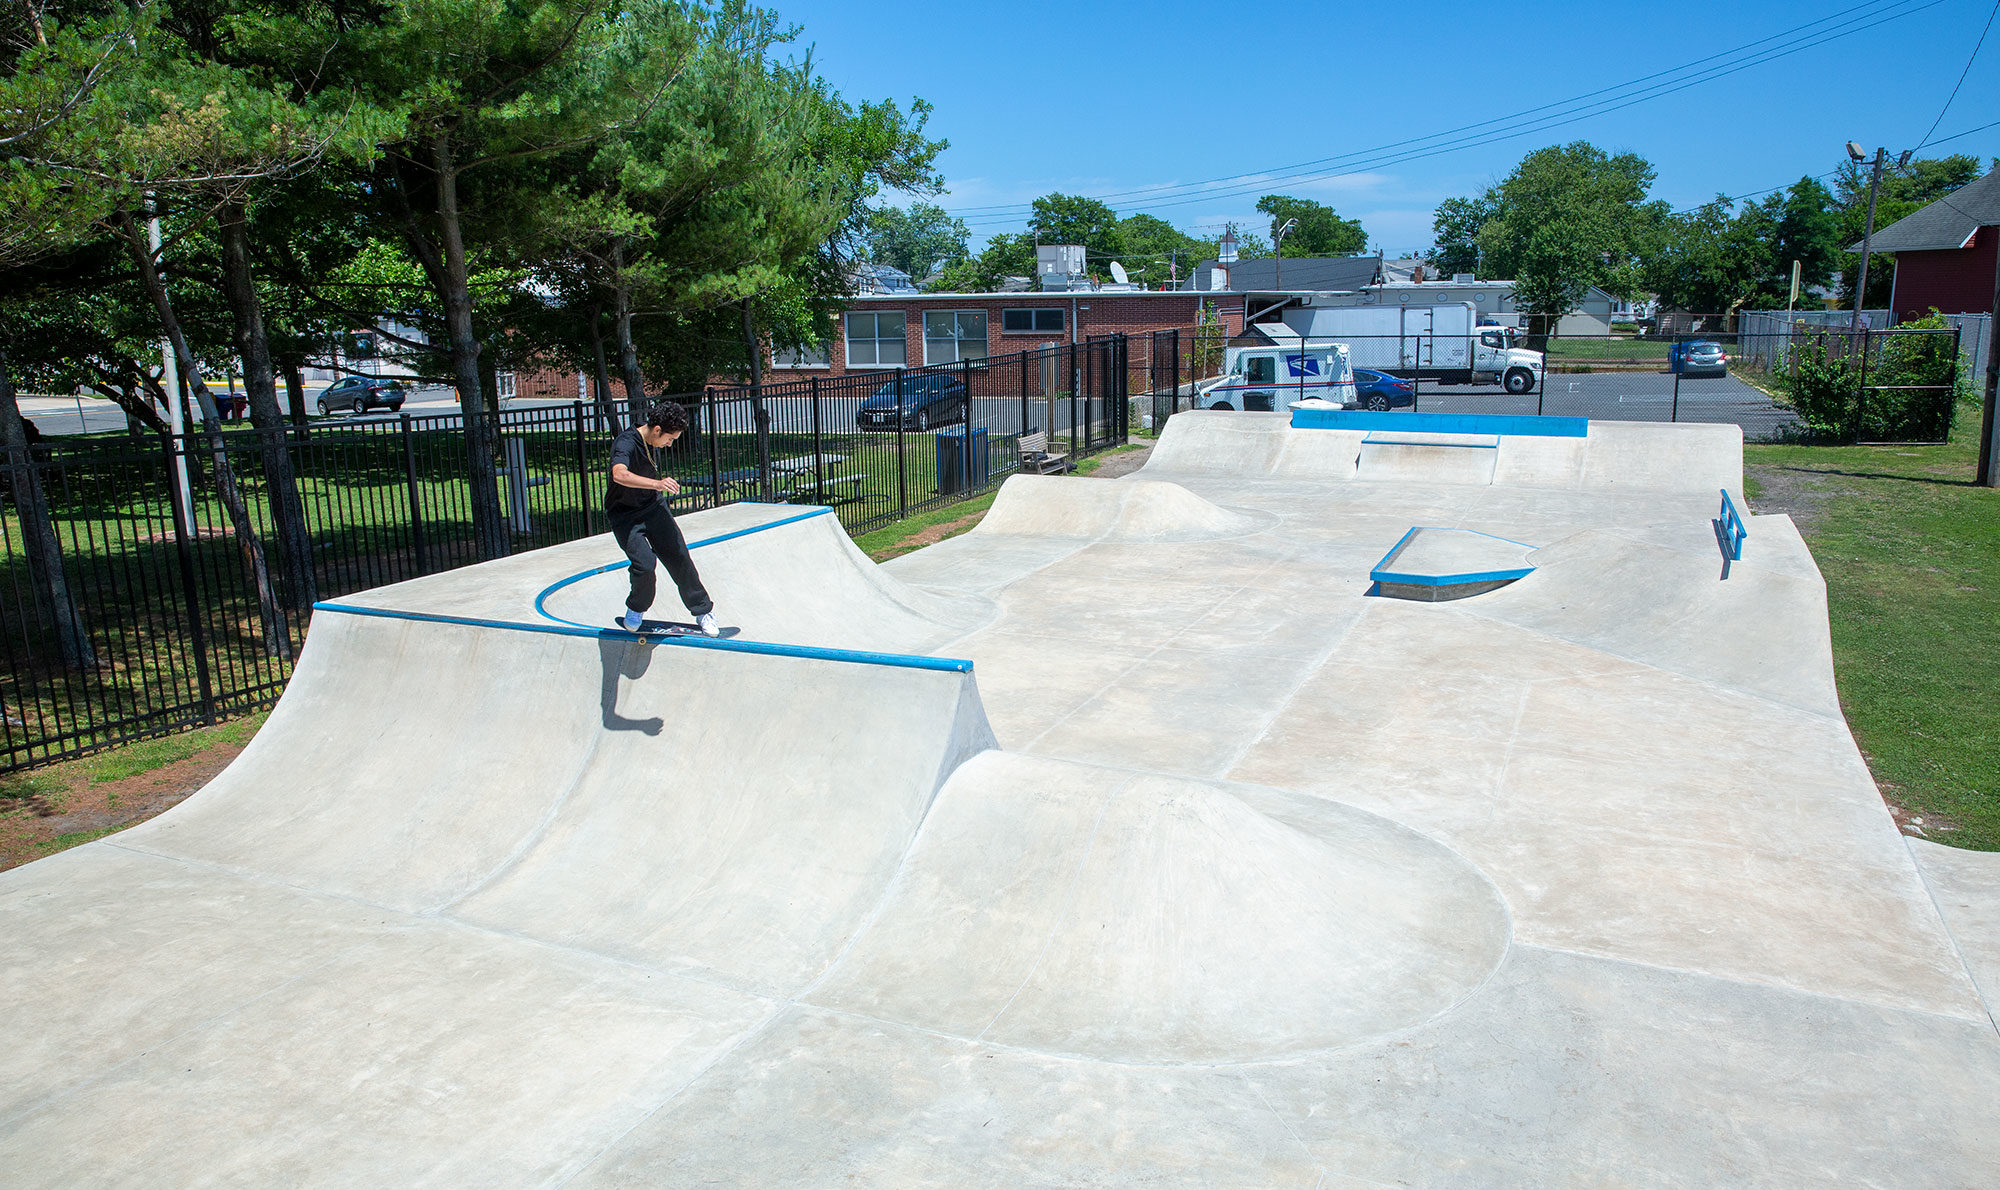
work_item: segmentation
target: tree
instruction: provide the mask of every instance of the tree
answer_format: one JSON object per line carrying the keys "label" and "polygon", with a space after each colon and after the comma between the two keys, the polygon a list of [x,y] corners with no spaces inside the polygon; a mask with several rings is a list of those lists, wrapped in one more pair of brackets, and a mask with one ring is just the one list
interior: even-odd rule
{"label": "tree", "polygon": [[1113,209],[1100,201],[1080,196],[1052,193],[1033,200],[1029,230],[1038,243],[1050,245],[1082,245],[1091,256],[1116,257],[1124,249],[1118,231],[1119,217]]}
{"label": "tree", "polygon": [[[1978,178],[1983,172],[1979,158],[1961,154],[1940,158],[1916,158],[1903,167],[1887,162],[1877,196],[1875,228],[1883,228]],[[1847,308],[1854,308],[1860,261],[1858,252],[1846,252],[1847,246],[1860,244],[1866,232],[1873,158],[1868,162],[1841,161],[1833,190],[1840,207],[1841,256],[1839,289]],[[1894,271],[1893,255],[1871,254],[1868,291],[1861,303],[1863,308],[1886,308],[1891,300]]]}
{"label": "tree", "polygon": [[1516,280],[1516,301],[1545,325],[1576,308],[1590,285],[1620,296],[1634,296],[1639,290],[1639,270],[1647,244],[1667,214],[1666,203],[1645,201],[1656,171],[1635,154],[1609,155],[1584,141],[1532,151],[1487,197],[1495,211],[1478,232],[1485,274]]}
{"label": "tree", "polygon": [[1728,313],[1755,291],[1759,280],[1770,272],[1770,244],[1758,237],[1757,207],[1733,215],[1733,202],[1723,195],[1695,210],[1666,217],[1646,251],[1639,280],[1667,309],[1704,313]]}
{"label": "tree", "polygon": [[1292,256],[1351,256],[1366,252],[1367,235],[1358,221],[1343,219],[1330,207],[1314,201],[1285,195],[1265,195],[1256,202],[1256,209],[1270,217],[1270,225],[1274,244],[1279,230],[1288,220],[1298,219],[1297,225],[1286,237],[1284,244]]}
{"label": "tree", "polygon": [[977,256],[967,258],[949,266],[925,287],[935,292],[990,292],[998,290],[1007,276],[1035,277],[1037,270],[1034,239],[1028,234],[999,233],[991,237],[986,246]]}
{"label": "tree", "polygon": [[1476,274],[1480,266],[1479,232],[1494,213],[1492,190],[1475,198],[1449,198],[1440,203],[1434,214],[1434,245],[1427,257],[1441,275]]}
{"label": "tree", "polygon": [[1215,256],[1217,251],[1214,241],[1201,240],[1152,215],[1139,213],[1122,218],[1118,224],[1118,238],[1122,246],[1121,261],[1134,279],[1149,283],[1159,283],[1184,280],[1193,274],[1203,259]]}
{"label": "tree", "polygon": [[917,201],[906,210],[891,206],[868,210],[863,220],[862,242],[869,260],[892,265],[919,279],[930,276],[935,270],[967,260],[969,233],[964,221],[950,216],[940,207]]}

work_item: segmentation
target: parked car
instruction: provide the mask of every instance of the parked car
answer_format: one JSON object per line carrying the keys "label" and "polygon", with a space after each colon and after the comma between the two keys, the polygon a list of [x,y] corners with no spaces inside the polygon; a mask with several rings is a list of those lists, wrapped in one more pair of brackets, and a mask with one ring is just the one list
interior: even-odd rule
{"label": "parked car", "polygon": [[911,373],[900,377],[901,402],[898,406],[898,381],[891,379],[863,401],[857,413],[857,424],[859,429],[912,429],[921,432],[937,425],[966,421],[969,404],[967,388],[958,377],[947,373]]}
{"label": "parked car", "polygon": [[383,408],[392,412],[400,410],[407,394],[400,382],[389,379],[356,375],[344,377],[327,387],[318,398],[318,410],[323,416],[335,410],[348,409],[361,415],[372,408]]}
{"label": "parked car", "polygon": [[1353,369],[1356,389],[1356,404],[1365,409],[1374,410],[1386,410],[1402,407],[1413,407],[1416,402],[1413,382],[1377,370],[1357,367]]}
{"label": "parked car", "polygon": [[1669,356],[1670,371],[1687,376],[1726,376],[1728,357],[1721,344],[1708,340],[1694,340],[1671,345]]}

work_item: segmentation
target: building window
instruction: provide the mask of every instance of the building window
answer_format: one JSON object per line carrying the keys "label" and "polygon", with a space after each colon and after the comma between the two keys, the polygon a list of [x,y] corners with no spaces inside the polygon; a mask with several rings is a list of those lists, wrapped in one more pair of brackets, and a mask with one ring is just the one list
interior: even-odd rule
{"label": "building window", "polygon": [[502,402],[515,399],[518,393],[517,375],[510,371],[496,372],[496,382],[498,398]]}
{"label": "building window", "polygon": [[1002,311],[1002,333],[1051,332],[1059,333],[1065,330],[1065,310],[1059,308],[1006,309]]}
{"label": "building window", "polygon": [[987,315],[984,311],[954,310],[950,311],[931,311],[924,314],[925,364],[943,364],[983,358],[987,355]]}
{"label": "building window", "polygon": [[772,367],[777,368],[830,368],[829,344],[822,343],[799,348],[773,350]]}
{"label": "building window", "polygon": [[846,315],[847,361],[849,366],[903,366],[908,363],[905,339],[906,315],[900,312],[886,313],[850,313]]}

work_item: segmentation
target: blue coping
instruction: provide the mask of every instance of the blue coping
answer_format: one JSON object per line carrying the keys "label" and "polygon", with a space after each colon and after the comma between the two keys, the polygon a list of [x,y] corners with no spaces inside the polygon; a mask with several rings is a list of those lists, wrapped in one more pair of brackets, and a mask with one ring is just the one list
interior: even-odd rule
{"label": "blue coping", "polygon": [[946,672],[971,673],[974,664],[969,660],[919,656],[682,635],[645,636],[615,628],[591,628],[564,623],[548,624],[523,623],[432,613],[420,613],[325,602],[314,603],[314,610],[392,619],[451,624],[563,636],[630,641],[643,640],[656,645],[713,649],[721,651]]}
{"label": "blue coping", "polygon": [[[554,624],[540,624],[374,608],[321,601],[313,608],[348,614],[588,638],[646,641],[653,644],[715,649],[732,652],[959,673],[973,672],[973,662],[966,660],[682,635],[642,635],[617,628],[589,626],[557,617],[545,610],[544,601],[555,591],[590,577],[626,567],[629,563],[622,561],[571,575],[545,588],[536,598],[535,609]],[[831,508],[817,508],[812,511],[689,543],[690,550],[831,514]]]}
{"label": "blue coping", "polygon": [[[1372,581],[1425,586],[1443,586],[1477,582],[1518,579],[1532,573],[1535,568],[1531,566],[1498,570],[1439,575],[1398,572],[1385,569],[1400,553],[1417,533],[1426,529],[1440,529],[1435,526],[1419,526],[1410,528],[1369,574]],[[1450,530],[1456,532],[1473,533],[1530,549],[1538,547],[1474,530]]]}
{"label": "blue coping", "polygon": [[1382,430],[1425,433],[1565,437],[1587,437],[1589,418],[1530,415],[1455,414],[1386,411],[1301,409],[1292,408],[1292,428],[1313,429]]}
{"label": "blue coping", "polygon": [[[535,598],[534,607],[537,613],[557,623],[595,631],[595,627],[564,619],[546,610],[545,601],[558,590],[598,575],[629,567],[629,561],[619,561],[583,571],[563,578],[544,588]],[[819,507],[804,513],[689,543],[690,550],[754,534],[830,514],[835,510],[825,507]]]}

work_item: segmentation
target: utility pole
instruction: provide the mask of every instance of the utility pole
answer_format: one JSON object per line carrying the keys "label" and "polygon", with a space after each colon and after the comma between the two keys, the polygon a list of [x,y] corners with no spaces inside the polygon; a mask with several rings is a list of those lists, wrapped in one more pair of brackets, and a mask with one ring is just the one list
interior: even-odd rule
{"label": "utility pole", "polygon": [[1285,237],[1296,228],[1298,222],[1297,218],[1290,218],[1274,232],[1275,273],[1274,289],[1283,293],[1282,278],[1282,245]]}
{"label": "utility pole", "polygon": [[[2000,411],[1996,411],[1996,397],[2000,395],[2000,345],[1995,342],[1996,324],[2000,324],[2000,251],[1996,251],[1994,298],[1990,305],[1986,331],[1987,362],[1980,443],[1980,454],[1976,482],[1979,486],[2000,487]],[[1979,228],[1975,235],[1987,235],[2000,240],[2000,225]]]}
{"label": "utility pole", "polygon": [[[1879,188],[1886,161],[1886,149],[1878,147],[1873,161],[1868,212],[1857,285],[1853,296],[1852,331],[1858,332],[1861,328],[1862,310],[1865,303],[1866,285]],[[1858,142],[1849,141],[1847,147],[1850,158],[1857,163],[1867,160]],[[1899,169],[1907,164],[1912,152],[1906,149],[1898,159]]]}

